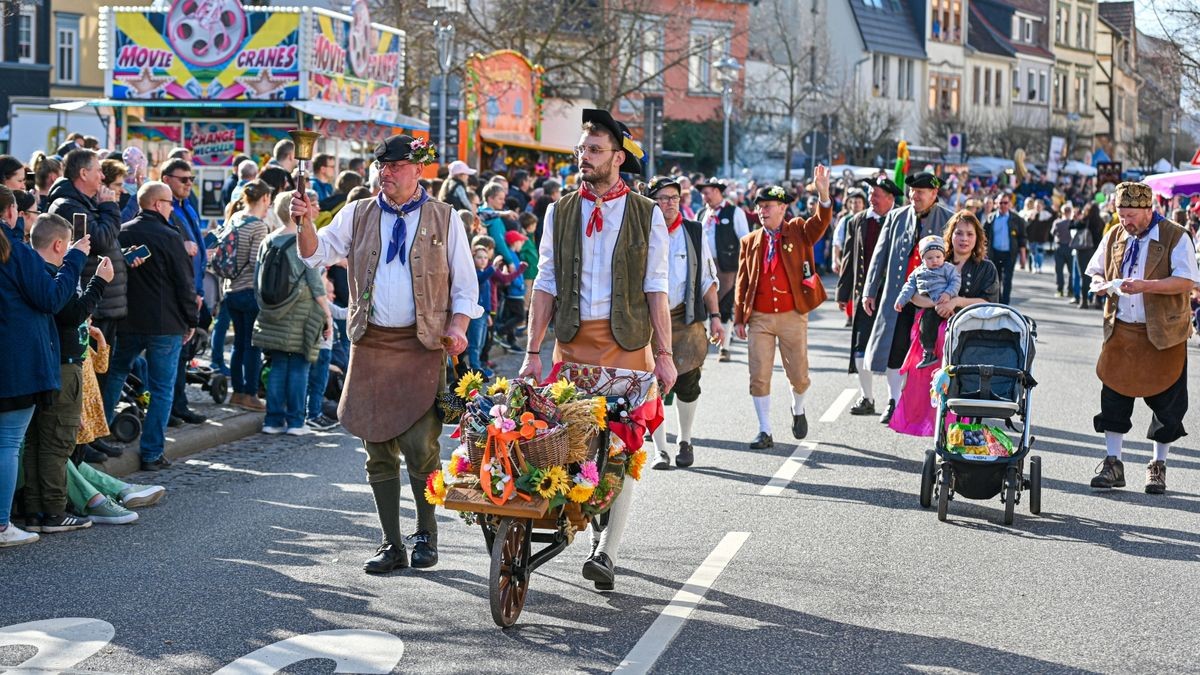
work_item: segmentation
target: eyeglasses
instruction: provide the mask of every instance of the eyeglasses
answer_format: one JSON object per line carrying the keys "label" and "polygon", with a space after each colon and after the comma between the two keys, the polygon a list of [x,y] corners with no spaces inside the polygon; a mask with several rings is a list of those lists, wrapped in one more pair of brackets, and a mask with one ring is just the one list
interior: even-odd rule
{"label": "eyeglasses", "polygon": [[576,156],[591,155],[597,155],[606,152],[614,152],[617,150],[613,148],[604,148],[597,145],[580,145],[573,148],[574,153]]}
{"label": "eyeglasses", "polygon": [[680,196],[658,196],[654,198],[656,202],[665,203],[678,203],[682,200]]}
{"label": "eyeglasses", "polygon": [[185,184],[191,184],[195,180],[194,176],[167,175],[164,177],[172,178],[181,182]]}
{"label": "eyeglasses", "polygon": [[170,199],[159,199],[155,201],[157,202],[155,203],[164,203],[164,202],[170,207],[173,209],[173,201]]}

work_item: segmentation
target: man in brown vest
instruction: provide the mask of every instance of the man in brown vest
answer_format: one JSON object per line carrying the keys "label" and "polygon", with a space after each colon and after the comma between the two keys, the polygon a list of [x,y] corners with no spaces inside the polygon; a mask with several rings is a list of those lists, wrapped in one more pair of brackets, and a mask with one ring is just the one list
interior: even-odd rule
{"label": "man in brown vest", "polygon": [[389,138],[374,148],[382,190],[377,197],[348,203],[319,234],[312,225],[319,207],[300,191],[293,194],[291,212],[298,225],[298,249],[302,258],[311,268],[347,260],[350,299],[347,329],[351,345],[349,366],[338,413],[343,428],[363,440],[367,455],[366,469],[383,531],[383,543],[363,567],[367,573],[384,573],[409,566],[400,532],[400,456],[405,458],[417,512],[417,533],[408,538],[413,545],[412,567],[431,567],[437,563],[437,529],[433,506],[422,497],[428,475],[439,468],[439,438],[442,426],[433,404],[445,374],[445,352],[456,355],[465,350],[468,320],[481,316],[476,277],[463,224],[451,206],[431,198],[418,182],[423,166],[436,161],[436,153],[423,141],[402,135]]}
{"label": "man in brown vest", "polygon": [[[553,360],[655,372],[665,395],[675,383],[676,373],[671,346],[671,321],[668,303],[668,235],[664,217],[653,201],[634,193],[621,181],[620,172],[641,174],[641,149],[632,141],[625,125],[613,119],[607,110],[584,109],[580,145],[575,148],[579,163],[581,187],[547,208],[529,320],[527,355],[520,376],[543,377],[540,349],[552,316],[557,333]],[[592,532],[593,551],[583,568],[584,577],[594,582],[598,590],[612,590],[615,581],[614,562],[632,501],[634,481],[626,480],[609,513],[609,524],[602,533]]]}
{"label": "man in brown vest", "polygon": [[1189,299],[1193,289],[1200,288],[1194,245],[1186,229],[1154,212],[1152,189],[1144,183],[1125,182],[1117,186],[1116,197],[1120,227],[1111,228],[1087,266],[1086,273],[1092,277],[1091,291],[1105,297],[1104,339],[1096,369],[1102,384],[1100,413],[1094,417],[1094,430],[1105,433],[1107,455],[1091,483],[1092,488],[1107,489],[1126,486],[1121,458],[1123,437],[1130,429],[1135,398],[1142,398],[1153,413],[1147,436],[1154,444],[1153,460],[1148,464],[1145,491],[1154,495],[1165,492],[1166,457],[1171,443],[1186,434],[1182,424],[1189,405],[1186,383],[1187,341],[1192,331]]}

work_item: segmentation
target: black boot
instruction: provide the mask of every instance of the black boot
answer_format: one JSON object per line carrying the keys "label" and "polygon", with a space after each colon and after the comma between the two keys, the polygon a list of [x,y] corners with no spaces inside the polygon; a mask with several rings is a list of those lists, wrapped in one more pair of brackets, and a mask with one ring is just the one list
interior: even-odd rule
{"label": "black boot", "polygon": [[434,566],[438,563],[437,541],[427,532],[423,531],[419,531],[408,538],[413,545],[413,549],[411,557],[411,566],[414,568],[429,568]]}
{"label": "black boot", "polygon": [[409,471],[410,485],[413,491],[417,515],[417,532],[409,538],[412,545],[412,567],[417,568],[427,568],[436,565],[438,561],[437,547],[438,539],[438,531],[436,517],[436,507],[424,498],[425,485],[429,474],[415,473]]}
{"label": "black boot", "polygon": [[399,477],[370,483],[373,493],[384,539],[376,554],[364,564],[364,570],[369,573],[380,574],[408,566],[407,554],[402,542],[399,523],[399,504],[401,485]]}
{"label": "black boot", "polygon": [[406,550],[403,545],[395,545],[385,541],[377,550],[376,554],[365,562],[363,567],[365,572],[369,574],[385,574],[398,569],[403,569],[409,566]]}

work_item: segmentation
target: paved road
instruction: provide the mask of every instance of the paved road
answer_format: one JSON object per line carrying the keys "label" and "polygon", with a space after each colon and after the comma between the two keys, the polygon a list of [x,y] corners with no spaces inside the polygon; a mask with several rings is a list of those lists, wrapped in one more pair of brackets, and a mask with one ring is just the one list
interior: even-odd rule
{"label": "paved road", "polygon": [[[692,470],[648,471],[639,489],[615,594],[599,595],[578,574],[587,546],[579,542],[537,572],[520,625],[502,632],[490,620],[487,596],[488,561],[480,534],[447,513],[441,520],[441,564],[436,570],[369,578],[359,568],[378,537],[371,496],[363,480],[363,452],[340,433],[305,439],[257,437],[199,455],[162,478],[171,492],[137,524],[48,537],[35,546],[0,553],[0,577],[7,580],[0,620],[0,665],[120,673],[289,672],[331,672],[336,657],[356,672],[611,672],[628,658],[660,672],[1196,672],[1200,641],[1192,627],[1200,609],[1200,452],[1193,435],[1171,456],[1168,495],[1152,498],[1139,490],[1149,445],[1137,438],[1127,454],[1131,488],[1098,496],[1085,487],[1104,451],[1091,427],[1100,388],[1092,371],[1099,338],[1099,312],[1078,310],[1052,298],[1051,278],[1020,275],[1017,291],[1040,296],[1018,305],[1038,320],[1040,333],[1033,418],[1045,469],[1044,513],[1032,518],[1023,504],[1013,527],[1002,526],[1000,502],[954,501],[946,525],[916,504],[923,439],[897,436],[870,419],[837,414],[832,422],[818,421],[854,382],[845,373],[846,329],[832,304],[814,316],[810,336],[814,386],[809,398],[810,446],[790,442],[786,404],[773,409],[776,438],[789,440],[766,453],[745,448],[756,429],[748,397],[744,345],[736,345],[733,363],[709,362],[696,432],[698,459]],[[1144,431],[1149,415],[1139,406],[1134,428]],[[1197,374],[1192,366],[1192,406],[1197,411]],[[786,391],[783,373],[777,369],[776,392]]]}

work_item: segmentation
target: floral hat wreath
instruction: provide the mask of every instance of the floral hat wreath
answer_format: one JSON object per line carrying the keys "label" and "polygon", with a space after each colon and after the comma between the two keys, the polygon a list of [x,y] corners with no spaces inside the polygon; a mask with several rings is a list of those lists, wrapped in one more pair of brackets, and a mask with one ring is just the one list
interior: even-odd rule
{"label": "floral hat wreath", "polygon": [[380,142],[374,149],[376,160],[380,162],[386,162],[409,161],[416,164],[425,165],[436,163],[438,159],[437,149],[424,138],[415,138],[405,135],[397,135]]}
{"label": "floral hat wreath", "polygon": [[778,185],[773,185],[761,189],[755,199],[755,203],[766,201],[776,201],[785,204],[789,204],[794,200],[794,196],[789,193],[786,189]]}

